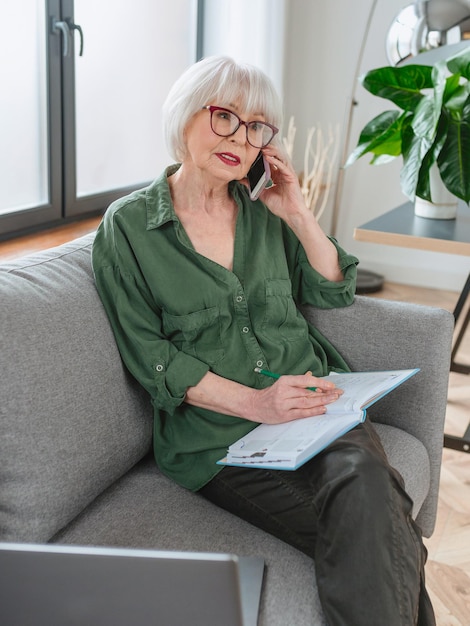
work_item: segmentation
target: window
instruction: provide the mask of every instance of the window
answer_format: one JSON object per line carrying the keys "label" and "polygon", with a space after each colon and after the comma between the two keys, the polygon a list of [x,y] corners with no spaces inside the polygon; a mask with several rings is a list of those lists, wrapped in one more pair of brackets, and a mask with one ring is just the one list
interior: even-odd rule
{"label": "window", "polygon": [[[196,57],[198,0],[99,0],[23,0],[1,4],[0,12],[0,236],[104,209],[116,198],[147,183],[158,175],[169,160],[164,144],[160,116],[161,105],[172,83]],[[83,33],[83,53],[80,57],[81,33]]]}

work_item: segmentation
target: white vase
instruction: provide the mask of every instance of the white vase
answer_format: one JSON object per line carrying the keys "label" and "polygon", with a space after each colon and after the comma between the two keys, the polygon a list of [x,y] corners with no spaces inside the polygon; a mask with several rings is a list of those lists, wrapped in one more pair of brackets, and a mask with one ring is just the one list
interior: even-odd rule
{"label": "white vase", "polygon": [[436,163],[431,168],[429,173],[430,179],[430,187],[433,203],[418,197],[415,198],[415,215],[426,218],[433,219],[455,219],[457,214],[458,198],[446,189],[443,183]]}

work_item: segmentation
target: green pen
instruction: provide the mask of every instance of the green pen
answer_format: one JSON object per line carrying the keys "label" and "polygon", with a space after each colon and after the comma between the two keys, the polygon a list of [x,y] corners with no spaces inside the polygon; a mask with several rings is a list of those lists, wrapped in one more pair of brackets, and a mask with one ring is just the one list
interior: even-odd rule
{"label": "green pen", "polygon": [[[256,367],[254,370],[256,372],[271,378],[278,379],[280,378],[280,375],[276,373]],[[312,391],[316,391],[319,389],[316,387],[308,387],[307,389],[311,390]]]}

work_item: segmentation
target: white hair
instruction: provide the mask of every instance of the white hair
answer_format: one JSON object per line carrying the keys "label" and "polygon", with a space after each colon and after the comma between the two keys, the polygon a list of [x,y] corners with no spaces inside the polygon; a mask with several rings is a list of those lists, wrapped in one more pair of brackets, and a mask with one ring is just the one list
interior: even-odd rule
{"label": "white hair", "polygon": [[175,83],[171,89],[163,105],[163,129],[168,151],[176,161],[181,161],[186,153],[184,134],[185,127],[194,114],[208,104],[214,104],[227,107],[232,103],[236,102],[238,106],[246,111],[263,114],[266,121],[279,128],[282,123],[282,105],[272,81],[261,69],[248,64],[241,64],[228,57],[220,56],[210,56],[190,66]]}

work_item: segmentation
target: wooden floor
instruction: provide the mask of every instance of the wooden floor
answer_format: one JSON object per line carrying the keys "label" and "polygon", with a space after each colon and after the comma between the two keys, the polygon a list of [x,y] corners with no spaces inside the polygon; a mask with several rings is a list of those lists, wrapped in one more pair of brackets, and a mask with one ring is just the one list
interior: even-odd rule
{"label": "wooden floor", "polygon": [[[429,558],[426,568],[427,584],[436,612],[438,626],[470,626],[470,454],[444,449],[437,525],[433,536],[425,541],[429,552]],[[29,236],[8,242],[0,242],[0,262],[64,242],[95,230],[100,218],[93,218],[34,236]],[[446,417],[446,430],[449,434],[462,435],[470,420],[470,377],[460,374],[450,373],[448,406]],[[388,283],[381,292],[370,296],[419,303],[453,310],[458,296],[456,292],[420,288]],[[465,338],[459,351],[459,361],[470,363],[470,329],[469,338]]]}
{"label": "wooden floor", "polygon": [[91,218],[68,224],[64,226],[44,231],[38,233],[0,242],[0,262],[2,262],[32,253],[50,247],[56,246],[94,231],[102,218],[93,217]]}

